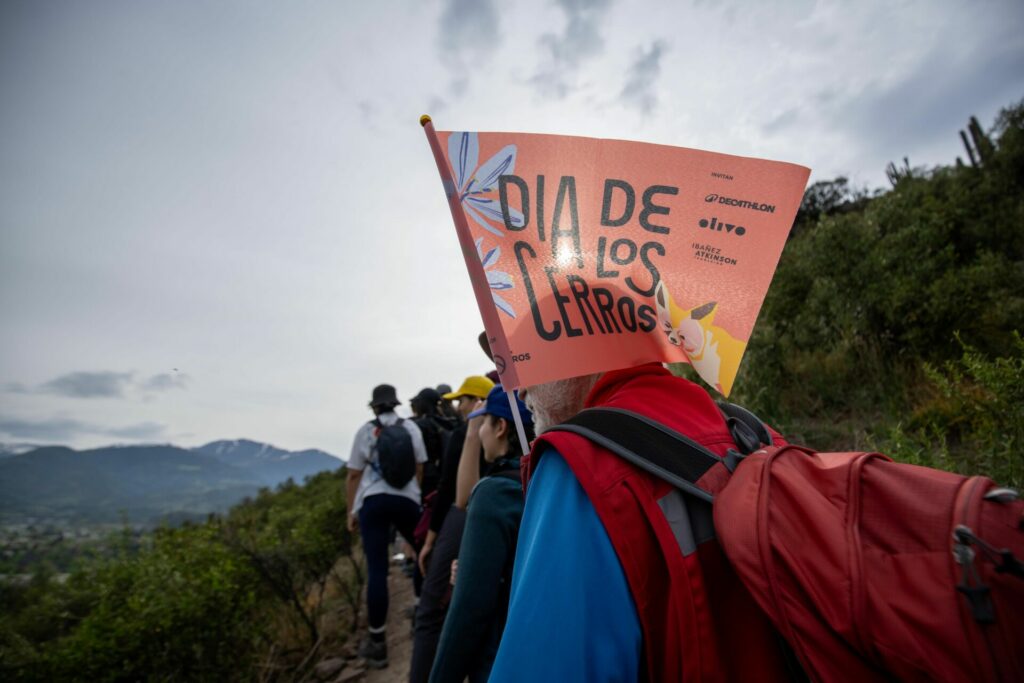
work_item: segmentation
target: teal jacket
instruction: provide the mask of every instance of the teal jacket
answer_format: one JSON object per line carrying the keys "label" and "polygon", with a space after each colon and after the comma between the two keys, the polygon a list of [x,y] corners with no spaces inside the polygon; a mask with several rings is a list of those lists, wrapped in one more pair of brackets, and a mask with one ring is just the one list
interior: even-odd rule
{"label": "teal jacket", "polygon": [[517,539],[524,506],[523,493],[519,480],[506,476],[489,476],[480,481],[473,492],[468,505],[466,522],[459,554],[457,577],[452,599],[441,636],[430,678],[431,683],[460,683],[468,677],[472,683],[487,680],[496,655],[507,616],[512,570],[515,557]]}

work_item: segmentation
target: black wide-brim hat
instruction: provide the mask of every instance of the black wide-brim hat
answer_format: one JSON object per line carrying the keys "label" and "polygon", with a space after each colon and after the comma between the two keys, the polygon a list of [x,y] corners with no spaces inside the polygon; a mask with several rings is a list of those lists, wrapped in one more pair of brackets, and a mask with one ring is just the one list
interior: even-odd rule
{"label": "black wide-brim hat", "polygon": [[372,392],[372,397],[369,405],[372,407],[396,406],[401,404],[397,397],[397,393],[394,386],[387,384],[382,384],[374,388]]}

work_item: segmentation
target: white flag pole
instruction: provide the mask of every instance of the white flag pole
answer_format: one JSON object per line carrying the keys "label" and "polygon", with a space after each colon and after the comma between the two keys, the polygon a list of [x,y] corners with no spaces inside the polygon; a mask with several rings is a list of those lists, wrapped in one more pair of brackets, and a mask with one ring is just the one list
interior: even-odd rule
{"label": "white flag pole", "polygon": [[526,437],[525,429],[523,423],[519,408],[519,403],[515,395],[514,391],[506,390],[506,394],[510,403],[512,409],[512,413],[523,455],[529,452],[530,444]]}

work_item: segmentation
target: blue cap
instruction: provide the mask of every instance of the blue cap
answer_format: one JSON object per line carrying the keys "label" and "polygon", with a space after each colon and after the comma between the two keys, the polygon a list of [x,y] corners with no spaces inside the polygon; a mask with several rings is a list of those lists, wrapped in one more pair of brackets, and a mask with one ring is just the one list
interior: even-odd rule
{"label": "blue cap", "polygon": [[[467,419],[487,414],[506,419],[510,422],[514,422],[510,401],[503,387],[499,384],[494,386],[487,396],[484,407],[470,413]],[[515,392],[516,401],[524,427],[528,426],[532,428],[533,424],[532,414],[523,402],[517,397],[519,393]]]}

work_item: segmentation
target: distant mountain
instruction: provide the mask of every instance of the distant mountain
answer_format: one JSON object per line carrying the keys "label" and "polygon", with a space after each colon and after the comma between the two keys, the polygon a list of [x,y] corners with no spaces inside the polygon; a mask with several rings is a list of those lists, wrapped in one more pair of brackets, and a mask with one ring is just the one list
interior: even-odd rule
{"label": "distant mountain", "polygon": [[168,445],[119,446],[80,451],[62,447],[42,447],[20,454],[0,458],[0,520],[8,523],[34,520],[71,523],[117,521],[124,517],[133,522],[146,523],[169,517],[195,517],[223,510],[265,486],[274,486],[290,478],[300,483],[306,476],[340,467],[343,462],[321,451],[288,452],[265,444],[240,440],[215,442],[197,449],[184,449]]}
{"label": "distant mountain", "polygon": [[0,443],[0,458],[3,458],[21,454],[42,447],[40,444],[20,443]]}
{"label": "distant mountain", "polygon": [[301,483],[304,477],[326,470],[336,469],[343,464],[341,460],[323,451],[312,449],[294,452],[283,450],[267,444],[242,439],[230,441],[216,441],[194,449],[195,452],[210,456],[224,463],[241,469],[256,476],[269,485],[274,485],[289,478]]}

